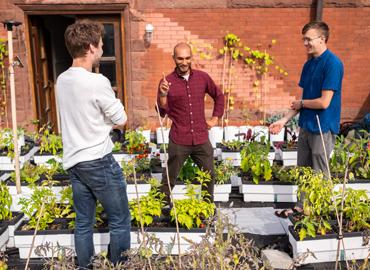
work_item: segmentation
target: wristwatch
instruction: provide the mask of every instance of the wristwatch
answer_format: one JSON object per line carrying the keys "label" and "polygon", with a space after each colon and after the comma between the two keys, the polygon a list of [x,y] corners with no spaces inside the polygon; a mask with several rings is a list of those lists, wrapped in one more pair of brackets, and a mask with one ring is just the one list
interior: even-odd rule
{"label": "wristwatch", "polygon": [[301,108],[304,108],[304,102],[302,98],[300,101],[300,104]]}
{"label": "wristwatch", "polygon": [[168,94],[168,92],[163,92],[165,93],[161,92],[160,91],[160,95],[159,93],[160,97],[166,97]]}

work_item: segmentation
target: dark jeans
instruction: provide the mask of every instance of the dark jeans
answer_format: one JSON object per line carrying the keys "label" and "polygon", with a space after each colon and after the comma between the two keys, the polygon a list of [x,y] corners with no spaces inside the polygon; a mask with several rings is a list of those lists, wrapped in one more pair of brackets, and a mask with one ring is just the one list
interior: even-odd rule
{"label": "dark jeans", "polygon": [[[207,183],[207,187],[201,187],[208,192],[210,196],[208,197],[213,203],[214,181],[214,173],[213,152],[213,148],[209,140],[205,143],[200,145],[180,145],[176,144],[170,140],[168,150],[168,166],[170,185],[172,190],[175,184],[175,182],[184,163],[189,155],[201,170],[211,172],[212,181]],[[162,186],[161,190],[166,194],[167,202],[170,203],[170,194],[166,174],[164,171],[162,179]]]}
{"label": "dark jeans", "polygon": [[113,158],[112,154],[109,154],[100,159],[78,163],[73,167],[68,170],[72,183],[74,206],[76,214],[76,226],[74,234],[75,242],[75,246],[78,262],[80,267],[87,267],[94,253],[93,236],[93,229],[95,221],[96,200],[100,201],[108,217],[109,228],[110,232],[110,259],[114,264],[122,259],[121,253],[130,248],[130,234],[131,222],[126,189],[127,185],[123,177],[121,169],[117,162]]}

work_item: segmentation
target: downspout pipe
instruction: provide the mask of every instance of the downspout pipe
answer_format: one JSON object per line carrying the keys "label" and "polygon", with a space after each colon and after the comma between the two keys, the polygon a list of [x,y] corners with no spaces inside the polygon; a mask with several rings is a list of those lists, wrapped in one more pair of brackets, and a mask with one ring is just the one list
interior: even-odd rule
{"label": "downspout pipe", "polygon": [[316,16],[315,20],[318,21],[322,21],[323,5],[323,0],[317,0],[316,7]]}

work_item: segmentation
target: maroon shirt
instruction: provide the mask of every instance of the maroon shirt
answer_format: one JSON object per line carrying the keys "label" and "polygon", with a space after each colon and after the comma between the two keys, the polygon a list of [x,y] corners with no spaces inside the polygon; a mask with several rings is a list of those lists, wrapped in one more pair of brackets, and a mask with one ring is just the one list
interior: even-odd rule
{"label": "maroon shirt", "polygon": [[205,93],[209,94],[214,99],[214,108],[212,116],[216,116],[220,118],[223,114],[224,108],[224,96],[223,94],[208,74],[202,71],[192,69],[188,81],[176,73],[176,70],[168,75],[166,79],[170,85],[167,100],[167,107],[160,107],[159,96],[159,88],[157,99],[161,116],[163,117],[167,114],[172,121],[172,124],[169,137],[174,143],[182,145],[199,145],[207,142],[208,138],[208,130],[205,115]]}

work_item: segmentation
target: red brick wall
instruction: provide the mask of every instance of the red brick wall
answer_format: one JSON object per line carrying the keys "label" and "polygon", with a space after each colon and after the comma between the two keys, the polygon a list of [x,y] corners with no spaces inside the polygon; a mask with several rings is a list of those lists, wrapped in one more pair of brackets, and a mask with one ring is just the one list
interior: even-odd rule
{"label": "red brick wall", "polygon": [[[268,52],[273,55],[277,63],[285,68],[290,75],[282,77],[273,71],[262,83],[267,96],[258,98],[252,85],[255,79],[251,71],[242,69],[242,65],[235,65],[232,92],[237,104],[231,114],[231,120],[241,123],[246,119],[242,116],[245,109],[249,110],[249,119],[253,119],[257,107],[270,113],[286,110],[293,99],[300,96],[300,91],[297,85],[302,66],[306,59],[305,50],[301,41],[301,27],[308,22],[313,13],[312,1],[301,0],[297,1],[262,1],[227,0],[203,1],[163,1],[157,0],[149,1],[89,0],[84,3],[127,3],[130,7],[130,17],[126,26],[130,46],[127,46],[127,54],[131,60],[127,67],[129,78],[127,97],[130,125],[138,125],[147,124],[152,127],[158,126],[158,120],[154,109],[156,90],[162,72],[169,73],[174,69],[171,56],[173,46],[179,41],[190,41],[196,44],[210,44],[214,47],[212,60],[200,60],[196,54],[194,66],[207,71],[214,79],[217,84],[221,83],[222,59],[218,59],[218,49],[222,47],[222,38],[228,31],[237,34],[245,44],[254,49],[261,43],[264,49],[274,38],[278,42]],[[339,3],[324,7],[323,18],[332,29],[328,47],[342,59],[345,69],[342,103],[342,121],[356,118],[366,111],[370,111],[369,97],[370,89],[369,55],[370,43],[370,6],[351,1],[335,1]],[[16,78],[18,121],[24,125],[34,117],[32,98],[26,64],[25,68],[16,70]],[[0,1],[0,18],[23,20],[23,12],[12,4],[12,0]],[[15,54],[20,56],[24,63],[27,59],[24,43],[24,26],[22,25],[14,34]],[[147,23],[154,24],[154,36],[150,46],[145,48],[143,40],[144,30]],[[53,0],[41,1],[33,0],[24,2],[43,3],[61,3]],[[67,0],[62,3],[82,3],[82,1]],[[208,115],[212,106],[208,105]],[[0,37],[5,31],[0,30]]]}
{"label": "red brick wall", "polygon": [[[35,118],[36,113],[33,112],[32,93],[29,86],[27,58],[27,54],[25,46],[25,41],[24,24],[23,24],[13,29],[13,43],[14,55],[19,57],[24,65],[23,69],[16,67],[14,72],[15,80],[16,104],[17,116],[17,120],[19,127],[26,127],[31,129],[30,124],[31,120]],[[4,1],[0,1],[0,21],[7,20],[14,20],[23,22],[24,18],[24,15],[22,10],[12,4],[12,1],[6,0]],[[6,95],[7,99],[6,103],[8,119],[3,116],[0,117],[0,127],[11,126],[11,106],[9,84],[9,80],[7,80],[7,91]],[[0,37],[7,39],[7,32],[1,23],[0,28]],[[3,92],[0,96],[3,97]]]}
{"label": "red brick wall", "polygon": [[[154,37],[150,47],[135,57],[140,57],[140,66],[137,70],[133,67],[132,72],[146,73],[140,85],[141,95],[145,97],[151,109],[155,101],[155,91],[162,72],[170,73],[173,68],[171,56],[173,46],[180,41],[194,41],[198,43],[212,44],[215,49],[222,48],[222,38],[227,31],[237,34],[247,44],[252,48],[256,48],[257,44],[268,45],[274,38],[278,41],[269,52],[274,56],[277,63],[285,68],[290,75],[282,78],[274,72],[268,77],[267,93],[266,98],[259,107],[266,110],[267,114],[286,110],[293,99],[300,96],[301,91],[297,86],[302,66],[306,60],[305,50],[301,41],[301,27],[310,20],[310,8],[250,8],[248,9],[188,9],[184,10],[170,9],[144,10],[143,15],[144,20],[139,27],[140,37],[144,34],[145,23],[150,23],[154,24]],[[345,73],[343,85],[342,110],[342,121],[355,118],[370,110],[369,97],[370,89],[369,56],[367,52],[370,47],[369,42],[370,8],[325,8],[323,14],[323,20],[327,21],[331,29],[331,36],[329,40],[328,47],[343,60],[345,68]],[[233,95],[236,101],[235,109],[231,114],[231,121],[243,122],[242,109],[251,110],[248,117],[253,118],[256,102],[261,103],[253,90],[250,70],[244,71],[239,64],[235,71]],[[217,50],[215,50],[214,58],[210,61],[204,60],[199,62],[203,65],[202,69],[206,71],[213,77],[217,84],[221,83],[222,59],[217,59]],[[142,114],[148,116],[147,108],[138,108],[136,116]],[[156,120],[149,110],[149,116]]]}

